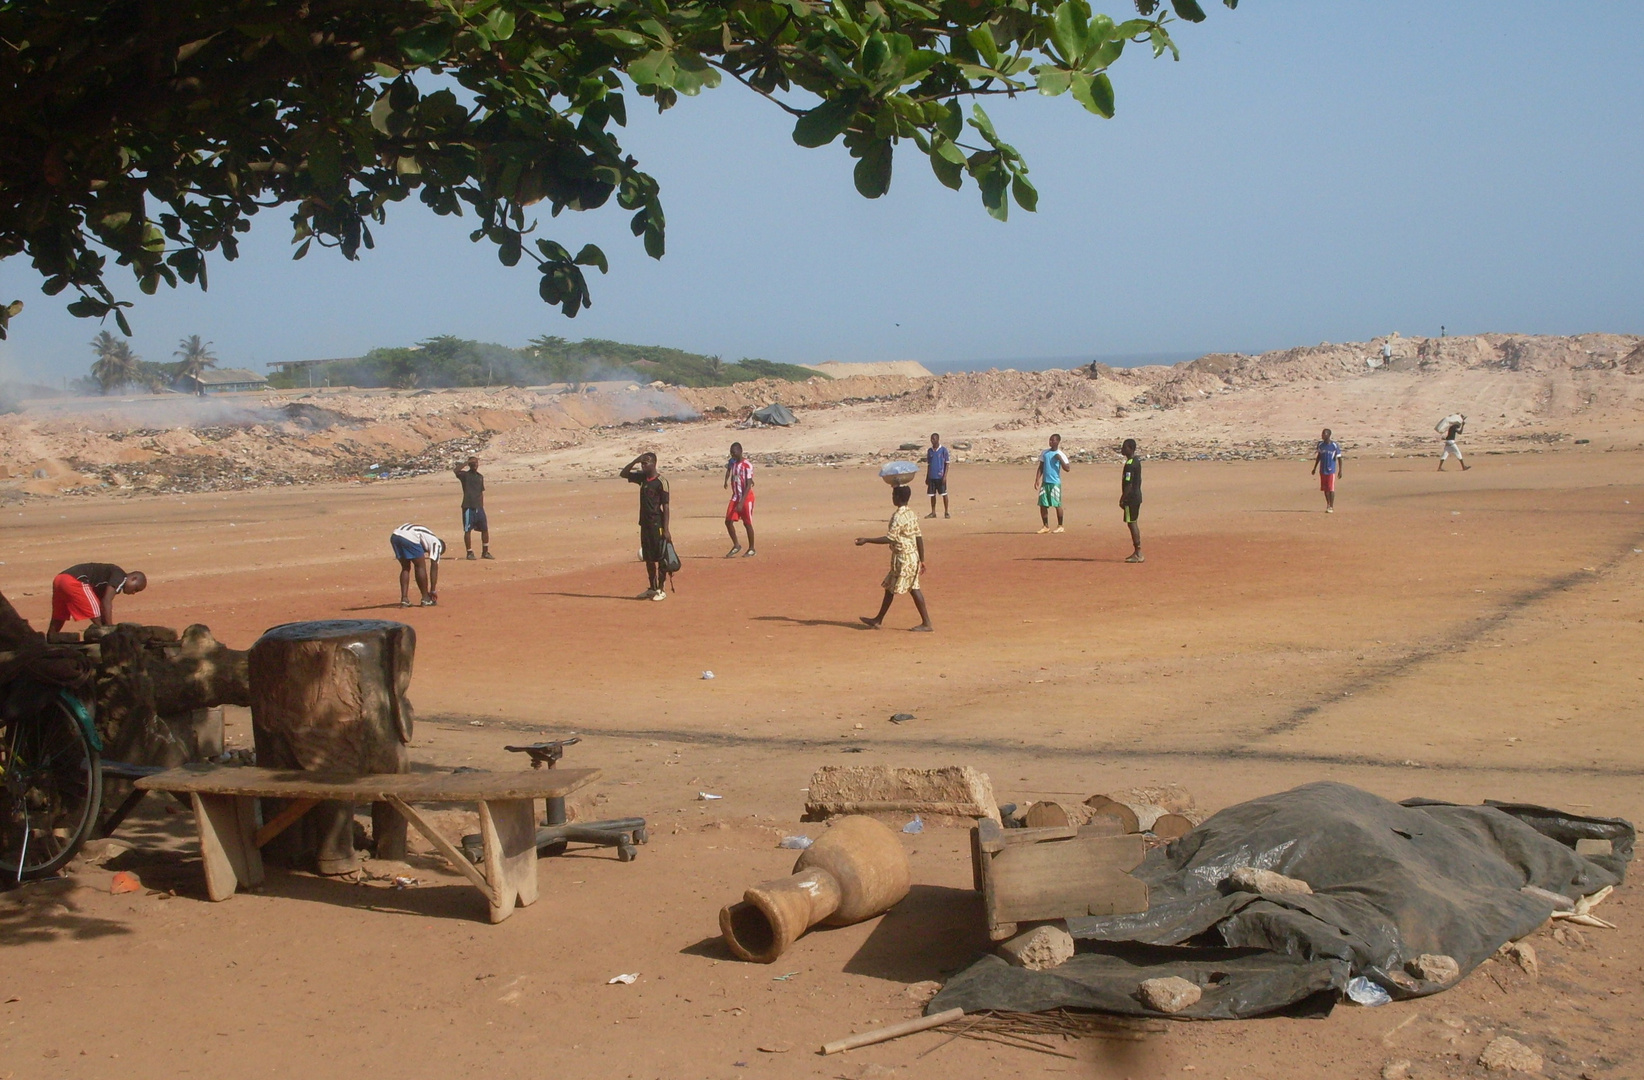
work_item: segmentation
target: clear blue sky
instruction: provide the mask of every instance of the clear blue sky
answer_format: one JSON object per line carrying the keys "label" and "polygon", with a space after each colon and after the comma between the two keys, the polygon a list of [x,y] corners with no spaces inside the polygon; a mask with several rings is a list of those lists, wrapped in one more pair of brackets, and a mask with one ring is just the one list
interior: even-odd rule
{"label": "clear blue sky", "polygon": [[[437,219],[415,206],[395,207],[374,251],[352,265],[325,251],[291,263],[287,214],[264,212],[237,262],[212,265],[212,288],[142,297],[128,279],[112,278],[134,309],[135,349],[150,360],[169,360],[178,338],[196,332],[213,341],[224,363],[262,368],[269,360],[344,356],[445,332],[516,345],[539,333],[601,337],[788,361],[915,359],[936,363],[981,359],[1273,348],[1401,333],[1644,331],[1644,64],[1644,4],[1461,0],[1447,5],[1396,0],[1246,0],[1235,13],[1207,3],[1207,23],[1178,26],[1179,64],[1132,49],[1114,69],[1119,115],[1103,122],[1065,97],[989,105],[1003,133],[1029,157],[1041,209],[1000,224],[987,217],[972,186],[957,194],[939,187],[921,158],[899,153],[892,193],[876,202],[855,195],[843,147],[804,150],[791,143],[789,119],[735,86],[722,86],[659,117],[637,106],[625,143],[663,183],[670,252],[659,264],[644,256],[617,208],[545,221],[544,232],[573,248],[592,239],[611,256],[611,274],[593,279],[595,307],[570,321],[537,300],[534,271],[500,267],[490,247],[468,243],[469,220]],[[0,357],[13,377],[55,378],[84,372],[96,324],[68,317],[16,258],[0,263],[0,297],[28,303]]]}

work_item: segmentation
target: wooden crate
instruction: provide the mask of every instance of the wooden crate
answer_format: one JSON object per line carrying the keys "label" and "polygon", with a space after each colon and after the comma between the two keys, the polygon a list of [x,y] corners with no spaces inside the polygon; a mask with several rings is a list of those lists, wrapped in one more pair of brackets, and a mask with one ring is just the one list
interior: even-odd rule
{"label": "wooden crate", "polygon": [[1106,830],[1065,826],[1007,829],[984,819],[970,832],[975,886],[983,897],[989,934],[993,941],[1005,940],[1017,934],[1019,923],[1146,911],[1148,905],[1147,884],[1128,875],[1144,859],[1145,845],[1141,835],[1103,835]]}

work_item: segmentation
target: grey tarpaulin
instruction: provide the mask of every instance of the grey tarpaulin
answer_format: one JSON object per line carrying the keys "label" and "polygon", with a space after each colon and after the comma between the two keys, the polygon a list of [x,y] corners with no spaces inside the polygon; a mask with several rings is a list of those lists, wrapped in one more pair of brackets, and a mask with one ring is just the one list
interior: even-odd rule
{"label": "grey tarpaulin", "polygon": [[[950,980],[928,1009],[1039,1011],[1060,1006],[1142,1015],[1150,1012],[1135,995],[1142,979],[1178,975],[1200,984],[1201,1001],[1180,1015],[1201,1018],[1239,1018],[1333,1001],[1353,975],[1366,975],[1400,998],[1443,990],[1436,984],[1414,984],[1401,973],[1405,962],[1424,953],[1449,954],[1466,974],[1506,942],[1529,933],[1550,916],[1551,904],[1519,891],[1528,884],[1575,898],[1620,882],[1633,850],[1634,828],[1620,819],[1583,817],[1541,807],[1506,804],[1459,806],[1419,799],[1397,804],[1341,783],[1315,783],[1225,809],[1182,838],[1152,851],[1133,875],[1149,883],[1150,907],[1145,913],[1068,920],[1069,929],[1081,942],[1079,954],[1054,970],[1032,973],[987,956]],[[1314,895],[1268,896],[1231,890],[1224,879],[1241,865],[1268,869],[1309,882]],[[1572,848],[1579,838],[1610,839],[1614,855],[1604,858],[1579,857]]]}
{"label": "grey tarpaulin", "polygon": [[789,409],[779,403],[773,403],[751,413],[753,419],[763,424],[782,426],[790,426],[798,422],[795,416]]}

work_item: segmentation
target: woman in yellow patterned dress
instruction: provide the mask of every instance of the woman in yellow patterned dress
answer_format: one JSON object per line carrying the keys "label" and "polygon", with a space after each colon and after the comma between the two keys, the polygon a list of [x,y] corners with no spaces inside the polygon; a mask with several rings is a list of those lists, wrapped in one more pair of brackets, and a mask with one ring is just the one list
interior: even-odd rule
{"label": "woman in yellow patterned dress", "polygon": [[885,544],[892,548],[891,568],[882,584],[885,591],[882,605],[876,617],[861,617],[861,621],[871,629],[879,629],[896,594],[907,593],[911,595],[923,621],[912,630],[930,633],[933,629],[920,585],[920,575],[925,568],[924,545],[917,515],[908,508],[912,490],[906,485],[895,485],[891,491],[895,509],[885,536],[877,537],[858,537],[855,542],[857,546],[868,544]]}

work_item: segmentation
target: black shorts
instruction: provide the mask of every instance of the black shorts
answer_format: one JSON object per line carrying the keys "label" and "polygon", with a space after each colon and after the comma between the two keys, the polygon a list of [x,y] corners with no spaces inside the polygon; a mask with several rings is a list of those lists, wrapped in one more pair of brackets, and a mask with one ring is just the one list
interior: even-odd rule
{"label": "black shorts", "polygon": [[1121,507],[1124,522],[1128,524],[1137,522],[1139,518],[1141,503],[1140,499],[1135,501],[1123,503]]}
{"label": "black shorts", "polygon": [[933,479],[927,478],[926,486],[928,495],[933,496],[940,495],[947,496],[947,482],[945,477]]}
{"label": "black shorts", "polygon": [[665,544],[661,527],[657,525],[640,525],[641,550],[644,561],[651,563],[659,563],[664,561],[664,550]]}

